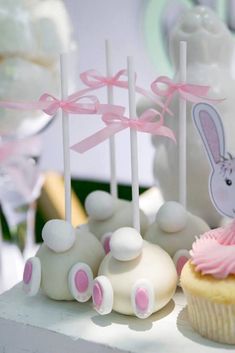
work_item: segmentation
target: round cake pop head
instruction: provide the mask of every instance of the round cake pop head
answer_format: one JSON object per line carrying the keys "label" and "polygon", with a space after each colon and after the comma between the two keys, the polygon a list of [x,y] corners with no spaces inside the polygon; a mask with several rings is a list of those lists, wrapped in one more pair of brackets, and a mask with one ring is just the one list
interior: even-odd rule
{"label": "round cake pop head", "polygon": [[119,313],[129,315],[133,315],[143,319],[146,318],[166,305],[173,296],[177,283],[177,275],[173,261],[167,253],[158,246],[144,241],[141,236],[135,229],[128,227],[123,227],[112,234],[110,245],[110,253],[106,255],[101,264],[99,270],[99,276],[94,280],[92,294],[93,304],[96,311],[102,315],[108,314],[113,310]]}
{"label": "round cake pop head", "polygon": [[156,221],[161,229],[166,232],[171,233],[175,233],[180,231],[185,228],[187,221],[187,212],[183,206],[177,202],[171,201],[164,203],[160,208],[156,216]]}
{"label": "round cake pop head", "polygon": [[[85,207],[88,214],[89,218],[87,225],[88,228],[102,243],[106,253],[110,252],[110,241],[112,233],[118,229],[124,227],[132,227],[132,206],[131,202],[124,200],[120,199],[116,199],[107,192],[101,191],[95,191],[88,195],[85,202]],[[144,234],[147,229],[149,223],[147,218],[143,211],[140,211],[140,217],[141,233]]]}
{"label": "round cake pop head", "polygon": [[98,191],[100,190],[92,192],[88,195],[85,201],[85,208],[87,213],[89,217],[96,221],[103,221],[109,218],[114,214],[115,210],[115,201],[113,197],[108,193],[104,191]]}
{"label": "round cake pop head", "polygon": [[76,300],[80,302],[85,302],[91,297],[93,277],[97,275],[99,265],[104,256],[104,251],[101,244],[92,233],[89,232],[86,228],[74,229],[71,224],[63,220],[51,220],[45,224],[42,233],[44,242],[41,246],[35,257],[29,259],[26,263],[23,278],[23,287],[26,293],[30,296],[36,295],[40,287],[49,298],[57,300]]}
{"label": "round cake pop head", "polygon": [[217,211],[223,215],[233,218],[235,217],[235,160],[229,152],[226,152],[224,130],[220,115],[214,107],[205,103],[198,103],[193,108],[193,118],[197,129],[203,142],[208,159],[212,170],[209,179],[209,190],[211,199]]}
{"label": "round cake pop head", "polygon": [[75,241],[75,230],[70,223],[63,220],[55,219],[56,220],[51,220],[47,222],[44,226],[42,230],[42,238],[44,242],[48,247],[50,249],[58,253],[63,252],[68,250],[74,245]]}
{"label": "round cake pop head", "polygon": [[143,245],[143,240],[140,234],[133,228],[128,227],[124,227],[119,229],[113,233],[110,242],[110,250],[112,255],[116,260],[123,261],[129,261],[134,259],[138,257],[141,253]]}

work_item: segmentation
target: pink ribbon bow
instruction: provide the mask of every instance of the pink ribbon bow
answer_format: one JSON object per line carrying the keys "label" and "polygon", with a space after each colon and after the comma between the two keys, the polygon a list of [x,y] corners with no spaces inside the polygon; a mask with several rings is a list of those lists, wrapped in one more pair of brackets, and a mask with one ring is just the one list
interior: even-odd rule
{"label": "pink ribbon bow", "polygon": [[[106,140],[117,133],[127,128],[134,129],[138,131],[167,137],[171,139],[176,142],[175,136],[171,129],[163,125],[163,116],[157,111],[153,109],[149,109],[144,112],[138,119],[131,119],[120,115],[109,113],[103,115],[102,119],[106,126],[106,127],[78,143],[72,146],[71,149],[79,153],[83,153],[87,151]],[[153,121],[157,116],[159,117],[159,121]]]}
{"label": "pink ribbon bow", "polygon": [[116,114],[122,114],[124,107],[107,104],[101,104],[96,96],[91,95],[85,96],[81,96],[80,92],[76,92],[65,100],[60,100],[50,94],[46,93],[40,97],[39,101],[33,102],[20,102],[4,101],[0,101],[0,107],[5,108],[19,110],[41,110],[50,116],[54,116],[58,111],[60,109],[68,113],[75,114],[103,114],[108,112],[112,112]]}
{"label": "pink ribbon bow", "polygon": [[47,103],[48,105],[43,111],[47,114],[52,116],[56,114],[59,109],[61,109],[66,112],[68,113],[75,114],[94,114],[98,112],[100,104],[96,96],[80,96],[74,95],[74,97],[69,96],[66,100],[60,100],[55,97],[52,95],[45,93],[40,97],[39,102]]}
{"label": "pink ribbon bow", "polygon": [[[172,79],[171,79],[166,76],[160,76],[151,84],[151,88],[154,93],[159,96],[167,98],[165,103],[164,112],[170,103],[176,91],[179,93],[181,97],[188,101],[195,103],[203,101],[214,102],[219,102],[225,99],[216,99],[208,98],[207,95],[210,89],[210,86],[198,85],[194,84],[182,83],[174,83]],[[165,88],[160,87],[161,84],[163,84]]]}
{"label": "pink ribbon bow", "polygon": [[105,86],[114,86],[124,88],[128,88],[127,71],[125,70],[121,70],[117,72],[114,76],[109,77],[105,77],[101,75],[98,71],[94,70],[88,70],[80,74],[81,81],[87,86],[90,87],[86,90],[89,91],[90,89],[94,90]]}
{"label": "pink ribbon bow", "polygon": [[[88,88],[81,90],[80,93],[82,95],[94,90],[96,90],[106,86],[115,86],[121,88],[128,89],[128,75],[127,70],[121,70],[117,72],[114,76],[108,77],[103,76],[97,71],[92,69],[84,72],[80,74],[81,81],[85,84]],[[163,108],[164,108],[164,104],[159,100],[150,92],[140,87],[136,86],[136,91],[144,96],[149,98],[155,102],[158,105]],[[166,111],[172,116],[172,112],[166,108]],[[135,73],[135,81],[137,76]],[[72,98],[75,95],[71,95]]]}

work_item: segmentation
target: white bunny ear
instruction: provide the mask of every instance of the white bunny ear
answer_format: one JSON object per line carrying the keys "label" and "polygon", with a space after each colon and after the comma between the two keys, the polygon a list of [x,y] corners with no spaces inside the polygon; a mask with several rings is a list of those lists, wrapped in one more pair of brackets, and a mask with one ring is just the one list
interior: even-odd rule
{"label": "white bunny ear", "polygon": [[225,152],[225,142],[223,125],[220,116],[213,106],[206,103],[199,103],[194,105],[192,113],[193,119],[196,127],[200,135],[203,142],[210,162],[213,169],[215,165],[221,161],[221,156],[224,156]]}

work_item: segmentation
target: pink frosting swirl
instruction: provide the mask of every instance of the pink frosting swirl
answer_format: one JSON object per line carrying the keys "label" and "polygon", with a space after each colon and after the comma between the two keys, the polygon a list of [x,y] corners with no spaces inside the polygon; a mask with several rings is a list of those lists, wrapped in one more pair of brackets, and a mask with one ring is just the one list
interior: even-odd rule
{"label": "pink frosting swirl", "polygon": [[196,271],[199,271],[203,274],[209,274],[216,278],[221,279],[225,278],[231,274],[235,274],[235,221],[234,221],[225,228],[218,228],[214,230],[209,231],[204,234],[194,242],[190,254],[192,258],[192,262],[195,266]]}

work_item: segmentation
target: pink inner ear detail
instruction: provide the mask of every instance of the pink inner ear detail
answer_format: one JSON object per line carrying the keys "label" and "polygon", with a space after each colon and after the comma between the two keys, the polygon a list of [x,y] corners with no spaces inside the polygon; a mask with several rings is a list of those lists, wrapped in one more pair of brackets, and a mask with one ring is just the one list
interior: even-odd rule
{"label": "pink inner ear detail", "polygon": [[183,268],[186,263],[189,259],[185,256],[181,256],[181,258],[180,256],[177,262],[176,268],[178,276],[179,275],[180,275]]}
{"label": "pink inner ear detail", "polygon": [[23,282],[26,284],[28,284],[31,280],[33,270],[33,266],[31,261],[27,261],[25,265],[23,276]]}
{"label": "pink inner ear detail", "polygon": [[105,252],[107,255],[110,251],[110,238],[112,237],[108,236],[110,237],[105,238],[103,245]]}
{"label": "pink inner ear detail", "polygon": [[211,153],[213,157],[215,163],[218,163],[220,160],[220,141],[215,124],[208,112],[203,110],[199,113],[200,117],[200,121],[209,147]]}
{"label": "pink inner ear detail", "polygon": [[148,309],[149,303],[149,298],[147,290],[144,288],[139,288],[136,290],[135,299],[136,307],[141,311],[146,311]]}
{"label": "pink inner ear detail", "polygon": [[101,306],[103,299],[103,291],[101,285],[97,282],[96,282],[93,287],[93,293],[92,297],[93,299],[93,303],[95,306],[95,307],[99,308]]}
{"label": "pink inner ear detail", "polygon": [[76,274],[74,279],[76,288],[77,288],[78,292],[83,293],[88,289],[89,281],[88,277],[85,271],[83,270],[79,270]]}

